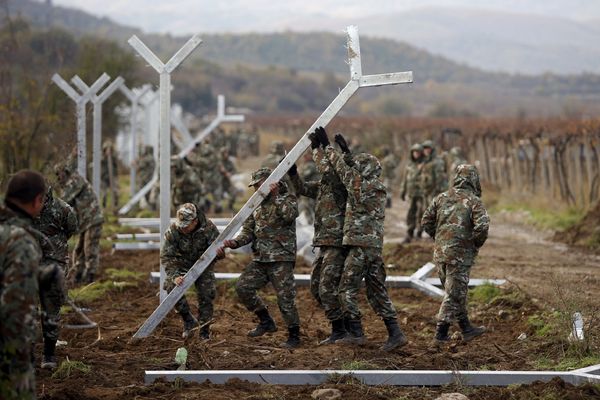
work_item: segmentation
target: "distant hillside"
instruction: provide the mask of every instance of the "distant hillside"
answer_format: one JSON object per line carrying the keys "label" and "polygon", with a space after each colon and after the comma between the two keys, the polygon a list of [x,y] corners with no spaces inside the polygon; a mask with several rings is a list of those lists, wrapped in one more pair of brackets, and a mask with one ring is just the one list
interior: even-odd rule
{"label": "distant hillside", "polygon": [[[456,63],[440,56],[436,56],[407,44],[389,39],[379,39],[362,36],[363,72],[372,73],[413,70],[415,74],[415,84],[398,100],[396,89],[379,89],[376,94],[369,90],[359,96],[360,101],[369,102],[369,106],[355,104],[354,109],[390,112],[409,112],[417,114],[474,113],[484,115],[497,115],[523,113],[548,115],[579,110],[585,114],[597,109],[600,102],[600,75],[568,76],[547,75],[537,76],[523,76],[487,72]],[[277,97],[283,96],[275,85],[285,88],[285,82],[296,81],[286,87],[297,89],[307,86],[303,83],[309,76],[322,87],[343,84],[347,79],[348,71],[343,36],[330,33],[297,33],[287,32],[268,34],[239,34],[203,35],[204,43],[185,66],[187,76],[191,81],[202,82],[204,94],[216,91],[223,91],[241,99],[242,105],[255,107],[261,91],[276,97],[265,100],[271,105],[266,109],[273,111],[277,110]],[[145,42],[165,60],[188,39],[167,35],[145,34],[133,28],[122,26],[107,19],[97,18],[86,13],[55,6],[52,11],[52,23],[78,35],[88,34],[116,40],[127,48],[126,40],[134,33],[140,35]],[[43,16],[49,11],[44,4],[30,0],[11,0],[11,14],[19,14],[41,28],[46,27],[49,20]],[[324,101],[320,100],[310,106],[305,93],[302,98],[289,98],[280,104],[288,105],[287,110],[318,109]],[[210,67],[210,75],[194,78],[190,68],[203,60],[220,65]],[[264,89],[250,83],[259,74],[261,85],[274,86]],[[186,97],[189,104],[197,104],[193,92],[187,92]],[[322,73],[336,74],[337,78],[324,85],[326,77]],[[274,67],[280,70],[271,74],[268,69]],[[319,99],[328,98],[327,94],[321,94]],[[258,92],[238,93],[252,89]],[[269,74],[274,78],[270,83]]]}

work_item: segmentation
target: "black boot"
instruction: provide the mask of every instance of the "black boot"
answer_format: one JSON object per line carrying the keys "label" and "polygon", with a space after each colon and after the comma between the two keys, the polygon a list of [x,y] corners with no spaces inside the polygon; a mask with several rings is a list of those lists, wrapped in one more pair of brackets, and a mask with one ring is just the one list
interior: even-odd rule
{"label": "black boot", "polygon": [[462,332],[463,342],[467,342],[481,335],[486,332],[486,328],[484,326],[476,327],[472,326],[469,321],[468,317],[465,318],[458,321],[460,328]]}
{"label": "black boot", "polygon": [[288,339],[287,341],[280,344],[280,346],[286,348],[290,349],[293,348],[297,348],[300,344],[300,330],[299,326],[292,326],[288,328]]}
{"label": "black boot", "polygon": [[181,314],[184,324],[184,328],[182,334],[182,338],[184,339],[188,338],[192,330],[194,329],[198,326],[198,322],[194,316],[189,312],[183,314]]}
{"label": "black boot", "polygon": [[259,317],[260,321],[256,328],[248,332],[248,336],[252,337],[256,337],[264,335],[265,333],[269,333],[276,332],[277,328],[267,309],[263,308],[254,313]]}
{"label": "black boot", "polygon": [[384,322],[386,326],[389,336],[385,344],[381,348],[381,350],[386,351],[390,351],[399,347],[405,346],[408,342],[406,337],[401,330],[396,319],[385,319]]}
{"label": "black boot", "polygon": [[41,365],[41,369],[55,369],[57,366],[57,361],[55,356],[56,340],[44,339],[44,343],[43,358]]}
{"label": "black boot", "polygon": [[436,327],[436,331],[435,338],[437,341],[441,341],[445,342],[450,340],[450,337],[448,336],[448,332],[450,325],[449,323],[445,322],[438,322]]}
{"label": "black boot", "polygon": [[319,345],[333,344],[337,341],[343,338],[347,335],[347,332],[344,324],[345,320],[343,318],[341,319],[331,321],[332,331],[330,337],[320,342]]}
{"label": "black boot", "polygon": [[417,230],[416,237],[417,239],[421,239],[422,237],[423,230],[422,229],[418,229],[420,230]]}
{"label": "black boot", "polygon": [[407,231],[407,235],[404,241],[402,242],[405,244],[411,243],[413,237],[414,231],[414,229],[410,229]]}
{"label": "black boot", "polygon": [[364,345],[366,341],[363,331],[361,321],[360,319],[349,319],[348,322],[348,334],[343,338],[337,341],[336,343],[356,345]]}
{"label": "black boot", "polygon": [[206,324],[207,325],[202,326],[199,331],[199,336],[201,340],[209,340],[210,338],[210,328],[209,330],[210,325]]}

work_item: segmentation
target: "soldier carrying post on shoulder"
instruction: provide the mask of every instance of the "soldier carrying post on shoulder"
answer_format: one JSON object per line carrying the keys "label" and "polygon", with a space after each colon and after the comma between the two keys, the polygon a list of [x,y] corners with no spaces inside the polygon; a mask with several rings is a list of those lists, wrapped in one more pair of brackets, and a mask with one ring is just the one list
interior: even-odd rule
{"label": "soldier carrying post on shoulder", "polygon": [[[216,238],[219,234],[218,230],[212,221],[208,220],[201,210],[201,206],[187,202],[178,209],[176,220],[165,233],[165,239],[160,254],[161,263],[165,265],[167,276],[165,288],[169,293],[176,286],[182,285],[184,276]],[[213,315],[213,304],[216,294],[215,277],[213,267],[213,261],[195,282],[198,305],[198,320],[193,316],[186,298],[182,297],[175,305],[175,309],[180,315],[184,323],[183,338],[187,338],[192,330],[200,323],[200,338],[207,341],[210,336],[210,325]]]}
{"label": "soldier carrying post on shoulder", "polygon": [[480,198],[481,190],[477,168],[472,165],[465,164],[458,166],[452,187],[434,199],[423,215],[422,227],[435,240],[434,249],[434,259],[445,293],[437,318],[436,340],[445,342],[450,339],[448,333],[449,327],[454,321],[458,321],[464,341],[468,341],[484,333],[486,328],[472,326],[469,321],[467,307],[467,296],[470,271],[479,250],[487,239],[489,227],[489,216]]}
{"label": "soldier carrying post on shoulder", "polygon": [[[276,292],[279,309],[288,328],[288,340],[280,345],[287,348],[294,348],[300,346],[300,321],[295,302],[296,290],[293,272],[296,259],[296,225],[295,221],[298,216],[298,209],[296,197],[290,193],[285,183],[279,182],[271,185],[269,194],[245,222],[239,235],[231,240],[225,240],[217,255],[224,256],[225,248],[238,248],[251,242],[254,256],[252,262],[246,266],[235,286],[238,296],[247,309],[255,313],[260,321],[257,327],[247,334],[251,337],[258,337],[270,332],[275,332],[277,328],[262,299],[258,296],[257,291],[271,282]],[[262,167],[253,173],[250,185],[257,191],[272,172],[270,168]]]}
{"label": "soldier carrying post on shoulder", "polygon": [[0,398],[8,400],[17,399],[36,399],[35,380],[35,372],[33,364],[33,347],[35,340],[37,323],[36,306],[38,295],[38,268],[42,253],[38,237],[41,233],[32,228],[33,220],[42,210],[46,188],[45,178],[36,171],[23,170],[16,173],[10,180],[6,191],[4,204],[0,205],[0,386]]}

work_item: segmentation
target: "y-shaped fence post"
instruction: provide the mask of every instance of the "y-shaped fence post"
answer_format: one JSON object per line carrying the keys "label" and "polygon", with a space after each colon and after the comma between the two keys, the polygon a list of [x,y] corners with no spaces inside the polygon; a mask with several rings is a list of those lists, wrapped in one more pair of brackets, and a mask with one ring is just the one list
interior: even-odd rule
{"label": "y-shaped fence post", "polygon": [[[202,43],[199,35],[195,35],[165,64],[135,35],[130,38],[128,42],[160,75],[160,83],[159,87],[160,97],[160,143],[159,147],[160,185],[160,215],[161,221],[160,228],[161,246],[164,239],[164,234],[169,225],[170,219],[170,161],[171,151],[170,147],[171,133],[170,125],[171,91],[171,73],[191,54],[194,49]],[[164,267],[161,263],[160,268],[161,275],[160,290],[160,300],[162,301],[167,293],[164,290],[164,284],[165,274]]]}
{"label": "y-shaped fence post", "polygon": [[58,74],[56,73],[52,76],[52,81],[72,99],[76,104],[77,126],[77,171],[80,176],[87,178],[86,132],[86,103],[111,79],[106,73],[102,74],[86,92],[80,95]]}
{"label": "y-shaped fence post", "polygon": [[133,338],[140,338],[147,337],[165,317],[187,290],[199,277],[215,258],[217,249],[221,246],[223,241],[232,238],[241,227],[244,222],[269,194],[269,186],[281,180],[288,170],[301,156],[310,144],[309,133],[313,132],[318,126],[326,126],[344,105],[359,88],[386,85],[393,85],[412,82],[412,72],[404,72],[362,76],[358,30],[356,26],[349,26],[347,30],[348,53],[351,77],[350,81],[292,149],[273,171],[260,187],[234,217],[224,230],[208,248],[184,277],[183,284],[174,288],[139,329]]}

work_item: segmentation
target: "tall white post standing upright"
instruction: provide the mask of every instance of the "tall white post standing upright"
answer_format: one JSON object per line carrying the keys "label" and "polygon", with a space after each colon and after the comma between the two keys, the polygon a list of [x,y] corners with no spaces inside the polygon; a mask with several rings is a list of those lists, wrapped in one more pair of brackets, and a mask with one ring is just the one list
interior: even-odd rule
{"label": "tall white post standing upright", "polygon": [[[93,106],[93,143],[92,158],[93,162],[92,181],[92,185],[95,192],[100,197],[101,154],[102,124],[102,111],[103,103],[124,83],[124,79],[119,76],[101,93],[97,95],[93,95],[91,99]],[[90,88],[88,86],[79,76],[75,75],[70,81],[83,93],[87,92]]]}
{"label": "tall white post standing upright", "polygon": [[76,104],[77,126],[77,170],[79,175],[86,178],[87,161],[86,150],[86,103],[111,79],[106,73],[102,74],[86,92],[80,95],[58,74],[56,73],[52,76],[52,81],[72,99]]}
{"label": "tall white post standing upright", "polygon": [[[160,143],[159,147],[160,207],[160,230],[161,246],[164,239],[164,234],[168,227],[170,222],[170,161],[171,151],[170,147],[171,133],[170,125],[171,97],[171,73],[191,54],[194,49],[202,43],[199,35],[195,35],[165,64],[135,35],[130,38],[128,42],[160,75],[160,83],[159,87],[160,97]],[[163,301],[166,296],[164,288],[165,272],[164,267],[161,263],[160,268],[160,300]]]}
{"label": "tall white post standing upright", "polygon": [[183,284],[174,288],[139,329],[133,337],[138,338],[147,337],[164,318],[186,291],[198,278],[216,257],[216,252],[224,240],[231,239],[241,227],[244,222],[268,195],[270,185],[282,179],[292,165],[297,161],[310,145],[308,135],[320,126],[326,126],[359,88],[409,83],[413,81],[412,72],[403,72],[362,76],[358,30],[356,26],[349,26],[347,30],[348,55],[350,68],[350,80],[333,101],[315,122],[311,126],[305,134],[273,171],[260,187],[250,198],[184,277]]}

